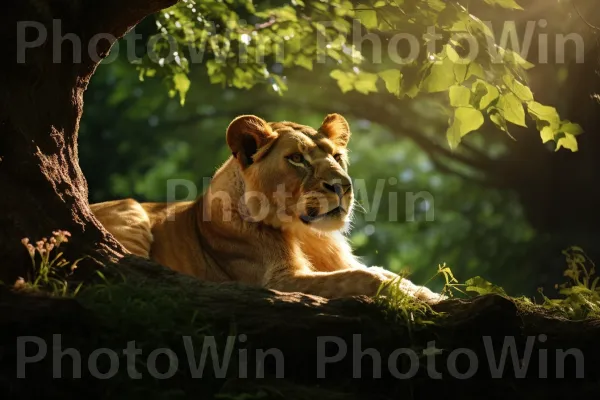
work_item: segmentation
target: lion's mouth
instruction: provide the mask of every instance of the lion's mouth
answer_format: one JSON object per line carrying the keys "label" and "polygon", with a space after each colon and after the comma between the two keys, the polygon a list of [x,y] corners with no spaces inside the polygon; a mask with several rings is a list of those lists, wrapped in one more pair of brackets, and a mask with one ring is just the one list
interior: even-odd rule
{"label": "lion's mouth", "polygon": [[306,215],[301,215],[300,218],[304,223],[308,224],[315,221],[325,218],[330,217],[336,217],[341,215],[345,210],[340,206],[339,206],[325,213],[321,214],[317,214],[319,210],[313,209],[309,209]]}

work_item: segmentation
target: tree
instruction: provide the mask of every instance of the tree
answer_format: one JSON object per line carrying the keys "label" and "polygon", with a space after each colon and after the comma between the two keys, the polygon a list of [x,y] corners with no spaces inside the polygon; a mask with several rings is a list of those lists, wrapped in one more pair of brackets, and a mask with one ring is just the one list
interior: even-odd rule
{"label": "tree", "polygon": [[[78,163],[77,132],[83,109],[83,94],[97,66],[115,41],[147,15],[174,4],[175,0],[121,1],[74,3],[53,2],[13,1],[6,5],[1,18],[1,32],[9,45],[5,55],[7,61],[0,68],[0,187],[10,195],[2,196],[0,206],[4,211],[0,217],[1,235],[0,253],[4,261],[0,278],[8,282],[27,274],[26,254],[18,244],[21,237],[40,238],[58,229],[68,229],[75,237],[72,248],[73,254],[88,254],[100,263],[115,259],[124,254],[124,249],[107,233],[93,216],[88,206],[86,182]],[[77,45],[68,40],[40,45],[25,50],[24,41],[34,42],[42,33],[47,38],[61,38],[66,32],[74,34]],[[93,40],[98,33],[113,35],[110,40]],[[35,24],[26,21],[35,21],[36,29],[26,28]],[[62,62],[54,62],[61,56]],[[73,61],[74,56],[82,59]]]}
{"label": "tree", "polygon": [[[121,259],[121,265],[129,265],[134,283],[120,283],[111,288],[99,285],[87,292],[88,299],[97,298],[96,320],[91,319],[78,300],[30,296],[0,286],[2,376],[14,377],[14,339],[24,333],[51,335],[59,324],[78,345],[89,331],[110,335],[121,328],[118,323],[136,321],[137,314],[126,312],[116,319],[114,312],[125,303],[114,302],[112,289],[119,290],[124,299],[136,298],[127,305],[135,308],[141,298],[164,305],[162,324],[175,317],[195,334],[216,326],[226,333],[232,318],[242,316],[240,327],[253,333],[251,343],[279,343],[291,356],[297,374],[310,383],[316,383],[306,375],[314,361],[314,335],[338,333],[347,338],[355,332],[363,332],[369,341],[390,350],[397,346],[424,346],[426,340],[441,337],[448,349],[469,346],[473,335],[489,334],[500,340],[506,334],[516,334],[521,351],[527,335],[549,333],[547,346],[555,350],[580,344],[589,361],[597,357],[597,326],[588,322],[567,324],[563,321],[546,317],[530,304],[526,316],[512,302],[497,296],[482,297],[470,302],[453,302],[440,305],[438,310],[452,315],[441,324],[422,325],[417,343],[413,342],[413,321],[427,313],[421,305],[408,304],[400,298],[403,309],[391,308],[367,299],[345,299],[331,302],[299,294],[279,294],[255,288],[241,288],[234,285],[217,286],[178,275],[141,259]],[[94,42],[94,34],[108,33],[118,38],[147,15],[174,4],[174,0],[150,0],[66,2],[60,1],[13,1],[3,9],[1,32],[10,44],[5,54],[11,61],[0,65],[0,187],[5,194],[0,200],[2,208],[0,246],[2,261],[1,278],[10,284],[18,276],[27,273],[26,253],[18,242],[21,237],[39,238],[56,229],[67,229],[74,235],[67,257],[89,254],[88,266],[97,267],[122,256],[125,250],[98,224],[88,208],[86,183],[78,164],[77,137],[83,104],[83,93],[100,60],[83,52],[81,63],[65,57],[79,47],[67,39],[58,45],[34,46],[26,52],[26,64],[16,62],[23,53],[23,38],[33,43],[37,36],[29,30],[23,37],[23,21],[38,21],[51,36],[66,31],[75,33],[85,50],[90,45],[105,58],[114,40]],[[507,391],[512,398],[513,381],[490,386],[487,374],[474,386],[461,380],[441,381],[433,385],[422,372],[418,387],[426,395],[448,393],[448,388],[469,389],[468,398],[479,398],[483,387],[499,397]],[[463,102],[464,82],[444,82],[450,93],[458,94],[456,108],[467,107],[472,118],[465,118],[456,109],[449,135],[454,145],[482,119]],[[395,93],[398,74],[368,72],[359,79],[338,68],[333,78],[368,93],[374,81],[387,83],[386,89]],[[367,389],[389,397],[411,390],[413,383],[401,382],[386,386],[371,380]],[[423,16],[439,15],[446,9],[444,1],[429,0],[423,9],[406,0],[407,7],[416,12],[427,11]],[[23,380],[9,379],[6,388],[31,396],[39,388]],[[500,77],[526,97],[518,106],[533,104],[525,88],[504,70]],[[189,82],[179,72],[171,75],[175,95],[183,95]],[[223,82],[235,82],[236,69],[222,71],[216,65],[210,74]],[[546,394],[556,389],[548,385],[529,386],[527,381],[522,387],[529,395]],[[307,26],[291,15],[289,8],[279,7],[275,14],[300,28]],[[406,88],[410,91],[427,81],[435,87],[440,81],[429,74],[411,82]],[[295,4],[319,13],[332,11],[326,6],[295,0]],[[335,368],[344,380],[352,367],[349,359]],[[93,389],[105,390],[96,380],[97,386],[75,385],[89,395],[94,395]],[[561,120],[555,133],[557,141],[566,137]],[[485,0],[489,4],[516,5],[512,0]],[[579,391],[589,393],[596,389],[596,379]],[[47,364],[36,376],[48,379],[50,369]],[[189,387],[177,386],[178,394],[193,394]],[[450,9],[452,17],[466,14],[458,7]],[[275,20],[259,26],[267,31],[279,22]],[[198,326],[196,319],[198,309],[207,326]],[[58,50],[63,54],[63,62],[55,63],[53,58]],[[344,31],[343,16],[334,32]],[[71,380],[60,380],[54,385],[73,385]],[[563,382],[561,389],[573,391],[572,384]],[[494,117],[491,122],[503,126],[503,119]],[[379,20],[371,15],[366,19],[371,25]],[[109,308],[110,315],[103,314],[100,304]],[[184,15],[193,3],[177,11]],[[150,331],[157,326],[136,326]],[[230,8],[217,1],[212,6]],[[64,31],[53,23],[58,18]],[[479,346],[477,350],[481,357],[486,352]],[[86,342],[88,351],[95,343]],[[416,72],[426,64],[414,66]],[[419,20],[421,29],[427,19]],[[261,318],[271,312],[271,319]],[[445,46],[446,56],[452,48]],[[461,122],[471,123],[465,129]],[[187,375],[180,380],[189,383]],[[156,336],[165,334],[161,328]],[[161,344],[159,339],[150,346]],[[232,15],[222,12],[227,19]]]}

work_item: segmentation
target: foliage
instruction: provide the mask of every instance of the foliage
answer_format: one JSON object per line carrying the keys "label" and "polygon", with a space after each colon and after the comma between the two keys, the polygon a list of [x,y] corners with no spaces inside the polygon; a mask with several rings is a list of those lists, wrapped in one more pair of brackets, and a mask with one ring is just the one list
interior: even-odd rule
{"label": "foliage", "polygon": [[[444,314],[434,311],[429,304],[423,302],[408,294],[401,289],[400,280],[407,278],[404,273],[400,277],[383,283],[374,297],[375,301],[383,310],[393,323],[401,322],[407,328],[409,336],[412,342],[413,336],[413,331],[416,327],[425,325],[434,324],[438,318],[443,317]],[[446,264],[438,266],[437,273],[421,286],[427,286],[432,281],[438,277],[443,277],[445,282],[441,294],[449,298],[453,297],[455,291],[465,294],[457,287],[461,286],[449,267]]]}
{"label": "foliage", "polygon": [[[291,120],[315,126],[321,122],[325,112],[340,111],[349,118],[354,137],[350,143],[351,175],[365,182],[367,190],[357,198],[366,212],[357,207],[351,239],[357,254],[369,265],[382,265],[396,272],[408,272],[419,281],[427,280],[430,266],[446,261],[459,276],[485,276],[510,291],[531,294],[541,285],[551,288],[563,269],[560,261],[550,264],[545,256],[556,253],[548,249],[548,236],[533,230],[520,198],[512,191],[494,189],[485,171],[457,164],[454,159],[439,159],[429,150],[446,146],[442,133],[456,108],[475,100],[486,91],[477,104],[486,108],[496,99],[497,86],[475,76],[475,88],[452,84],[447,92],[394,100],[400,93],[396,80],[408,81],[398,65],[384,58],[380,64],[373,62],[369,39],[364,41],[363,54],[370,57],[357,64],[351,58],[339,64],[331,52],[323,64],[316,62],[310,70],[282,64],[272,56],[266,56],[262,65],[271,74],[256,81],[272,89],[272,75],[278,75],[289,89],[284,97],[262,85],[239,89],[230,80],[211,86],[212,71],[197,67],[188,53],[187,41],[177,42],[184,49],[179,53],[189,60],[187,76],[192,84],[186,94],[186,104],[181,108],[179,98],[166,98],[161,80],[148,78],[141,85],[133,68],[122,59],[100,67],[86,94],[86,109],[80,131],[80,160],[90,187],[90,200],[94,202],[131,196],[143,201],[164,201],[168,179],[185,179],[195,183],[199,194],[205,189],[205,181],[229,155],[223,132],[233,116],[243,113],[254,113],[270,120]],[[508,165],[533,170],[535,166],[516,164],[511,158],[528,159],[528,150],[512,153],[531,144],[522,140],[514,146],[504,135],[494,135],[494,126],[492,122],[479,128],[483,135],[471,135],[452,154],[469,155],[472,147],[498,163],[490,164],[494,171],[505,171]],[[558,82],[541,93],[544,101],[555,103],[568,102],[567,87],[559,85],[556,68],[541,66],[531,74],[534,80]],[[370,90],[364,95],[354,88],[342,95],[336,79],[330,79],[332,69],[357,76],[376,77],[377,94]],[[264,34],[272,35],[275,42],[286,36],[276,34],[283,24],[259,25],[270,20],[253,16],[243,6],[234,9],[248,27],[255,27],[257,40]],[[155,70],[155,74],[170,81],[178,65],[167,57],[163,65],[148,59],[140,68]],[[406,212],[406,194],[431,193],[433,200],[417,200],[412,215]],[[178,40],[176,8],[169,18],[167,31]],[[154,33],[154,20],[148,19],[138,30]],[[392,32],[381,29],[370,30],[384,42]],[[472,3],[469,11],[478,16],[487,5]],[[216,58],[208,44],[201,65]],[[307,52],[315,48],[315,35],[301,47]],[[195,8],[208,15],[212,2],[206,2]],[[229,35],[236,44],[234,31],[216,31],[216,35]],[[236,48],[232,46],[231,65],[236,68]],[[261,11],[278,5],[274,3],[260,3]],[[550,68],[551,74],[539,76],[539,68]],[[512,85],[513,90],[525,97],[528,92]],[[353,6],[357,17],[364,21],[365,15]],[[548,170],[541,170],[538,179],[545,179]],[[573,233],[565,231],[564,235],[571,243]],[[410,130],[415,131],[418,141],[408,136]],[[217,12],[205,20],[218,21]],[[394,116],[387,122],[384,109]],[[283,42],[293,46],[295,37]],[[327,33],[333,37],[337,32],[333,28]],[[298,12],[295,4],[286,5]],[[379,192],[379,182],[386,182]],[[162,13],[157,20],[165,22]],[[532,165],[537,159],[532,152]],[[492,7],[494,13],[504,11]],[[314,52],[308,57],[316,61]],[[230,7],[231,2],[218,7]],[[536,97],[541,92],[537,84]],[[350,56],[342,51],[340,57]],[[357,113],[366,108],[368,113]]]}
{"label": "foliage", "polygon": [[15,287],[22,289],[43,288],[47,288],[51,293],[62,296],[71,295],[76,295],[81,288],[81,284],[74,289],[70,288],[68,283],[65,278],[74,272],[79,262],[86,257],[83,257],[73,262],[67,261],[63,256],[64,253],[59,249],[61,245],[68,242],[68,238],[72,235],[67,231],[59,230],[52,232],[50,239],[44,237],[33,246],[30,242],[28,238],[23,238],[21,242],[25,247],[31,259],[33,270],[33,278],[26,280],[21,278],[16,282]]}
{"label": "foliage", "polygon": [[464,289],[468,292],[474,292],[479,295],[490,294],[496,294],[504,296],[508,296],[507,295],[504,289],[489,282],[479,276],[466,280],[465,284],[466,288]]}
{"label": "foliage", "polygon": [[[141,67],[141,77],[159,74],[168,78],[171,96],[180,95],[182,104],[190,86],[190,65],[202,63],[206,67],[211,83],[247,89],[259,83],[268,83],[277,93],[283,93],[287,88],[285,72],[290,68],[299,66],[311,70],[318,64],[326,64],[342,92],[357,91],[364,94],[386,91],[400,98],[414,98],[420,94],[447,92],[451,109],[448,119],[447,141],[452,148],[456,147],[466,135],[481,128],[486,118],[498,128],[510,135],[510,124],[526,128],[526,111],[540,133],[543,142],[555,141],[557,150],[562,147],[577,152],[576,136],[582,132],[580,125],[560,118],[557,109],[537,102],[527,84],[526,70],[534,67],[517,52],[499,46],[490,27],[472,13],[468,1],[414,0],[367,0],[359,4],[344,0],[326,2],[295,0],[290,3],[261,3],[260,7],[247,0],[198,2],[185,0],[160,14],[157,20],[157,27],[164,40],[154,40],[155,50]],[[486,0],[487,6],[518,10],[520,6],[513,0]],[[374,33],[380,40],[369,49],[362,47],[363,36]]]}
{"label": "foliage", "polygon": [[[580,320],[590,318],[600,318],[600,276],[596,276],[596,268],[594,263],[580,247],[573,246],[563,251],[568,266],[563,275],[569,278],[567,282],[557,286],[561,297],[551,298],[544,295],[542,289],[538,290],[543,300],[541,304],[537,304],[535,299],[524,296],[518,297],[511,297],[503,288],[492,283],[479,276],[467,280],[461,285],[447,265],[438,266],[438,271],[429,281],[441,275],[445,281],[442,293],[452,298],[456,293],[463,297],[470,297],[493,294],[502,296],[510,299],[525,312],[537,311],[548,312],[553,316],[566,318],[572,320]],[[444,314],[435,312],[428,306],[414,299],[401,291],[398,282],[393,281],[382,285],[376,297],[376,301],[391,315],[402,319],[410,332],[416,325],[431,324]],[[424,285],[430,284],[428,280]],[[386,290],[386,295],[381,294]]]}
{"label": "foliage", "polygon": [[375,296],[376,301],[388,315],[394,323],[401,321],[403,325],[407,326],[409,334],[412,338],[412,326],[431,323],[432,315],[436,314],[429,305],[420,301],[409,295],[401,289],[400,280],[405,278],[401,277],[391,280],[382,284]]}
{"label": "foliage", "polygon": [[[256,5],[249,0],[215,1],[204,1],[184,0],[180,3],[158,15],[156,25],[164,40],[156,40],[153,54],[141,68],[141,76],[153,76],[159,73],[163,76],[170,77],[171,95],[179,94],[183,102],[189,85],[190,65],[202,63],[207,69],[211,83],[248,89],[259,83],[268,83],[275,92],[282,92],[287,89],[283,74],[270,71],[267,67],[268,63],[278,63],[284,67],[298,66],[310,69],[319,57],[329,56],[341,60],[352,61],[353,57],[344,53],[342,37],[349,32],[350,24],[345,18],[351,16],[352,8],[350,1],[338,0],[327,2],[305,2],[298,0],[281,4],[267,2]],[[331,39],[321,55],[314,42],[318,35]],[[178,51],[172,52],[169,43],[174,43]],[[331,26],[320,21],[332,21]],[[158,60],[158,66],[152,63],[153,59]]]}
{"label": "foliage", "polygon": [[581,248],[575,246],[563,251],[568,267],[563,274],[568,277],[569,281],[559,286],[559,293],[565,297],[562,299],[550,299],[541,293],[544,299],[544,306],[554,311],[560,312],[572,319],[583,319],[589,317],[600,317],[600,288],[598,285],[600,277],[596,275],[596,268],[594,263]]}
{"label": "foliage", "polygon": [[[569,319],[578,320],[589,318],[600,318],[600,289],[598,285],[600,277],[596,275],[596,268],[594,263],[580,247],[574,246],[562,251],[566,258],[567,268],[563,274],[568,278],[567,282],[557,286],[562,297],[548,298],[540,287],[539,292],[544,300],[540,305],[536,305],[535,300],[524,296],[516,298],[512,298],[517,304],[525,309],[543,309],[549,311],[556,316],[562,316]],[[457,290],[457,286],[464,286],[466,292],[476,296],[480,295],[495,294],[511,298],[502,287],[495,285],[478,276],[467,280],[464,285],[453,285],[452,289]]]}

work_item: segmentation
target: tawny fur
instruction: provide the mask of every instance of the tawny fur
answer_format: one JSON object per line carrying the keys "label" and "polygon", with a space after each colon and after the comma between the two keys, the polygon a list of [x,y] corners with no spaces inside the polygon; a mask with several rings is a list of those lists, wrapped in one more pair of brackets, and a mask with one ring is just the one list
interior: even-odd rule
{"label": "tawny fur", "polygon": [[[131,253],[152,259],[177,271],[214,282],[236,281],[282,291],[306,293],[330,298],[357,295],[374,295],[383,283],[399,277],[383,268],[363,266],[353,254],[343,231],[351,217],[353,197],[351,189],[344,195],[332,191],[328,183],[341,182],[349,187],[350,179],[347,173],[346,146],[351,134],[346,119],[336,114],[327,116],[320,130],[289,122],[268,124],[258,117],[242,116],[233,121],[227,132],[227,140],[233,154],[216,173],[206,194],[192,202],[166,203],[139,203],[130,199],[95,204],[91,206],[97,218]],[[441,297],[424,287],[417,286],[403,278],[399,284],[408,293],[429,302],[439,301]],[[315,207],[320,215],[338,206],[342,207],[341,215],[304,223],[301,218],[309,207]],[[249,192],[264,193],[268,201],[261,209],[256,199],[243,197]],[[288,158],[289,154],[303,154],[302,166]],[[290,198],[278,197],[277,188],[283,184]],[[318,192],[319,202],[310,197]]]}

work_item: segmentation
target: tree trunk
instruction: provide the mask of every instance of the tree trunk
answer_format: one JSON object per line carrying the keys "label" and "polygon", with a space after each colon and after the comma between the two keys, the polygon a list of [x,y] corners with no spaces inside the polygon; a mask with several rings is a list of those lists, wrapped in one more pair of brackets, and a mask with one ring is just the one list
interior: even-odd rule
{"label": "tree trunk", "polygon": [[[77,134],[83,108],[83,94],[98,64],[108,53],[113,43],[147,15],[174,4],[177,0],[148,0],[71,2],[54,0],[10,0],[3,8],[0,18],[0,34],[8,45],[0,65],[0,193],[0,256],[2,260],[0,279],[7,282],[28,274],[28,254],[19,242],[25,236],[34,242],[60,229],[70,231],[73,239],[68,251],[77,257],[83,254],[91,256],[88,264],[96,264],[122,256],[125,251],[93,216],[88,205],[87,185],[78,163]],[[94,40],[95,34],[109,35],[113,39]],[[30,44],[45,34],[46,40],[35,46]],[[61,40],[66,34],[71,34],[68,39]]]}

